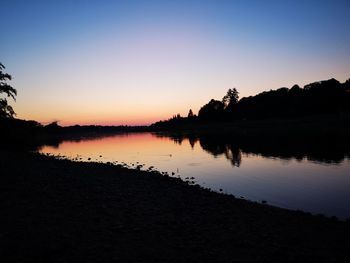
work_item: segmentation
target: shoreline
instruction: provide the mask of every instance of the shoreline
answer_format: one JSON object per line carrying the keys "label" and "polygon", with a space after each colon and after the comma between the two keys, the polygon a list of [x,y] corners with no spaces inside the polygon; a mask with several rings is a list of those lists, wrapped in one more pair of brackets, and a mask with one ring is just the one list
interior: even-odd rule
{"label": "shoreline", "polygon": [[[293,212],[302,213],[318,217],[350,223],[350,217],[348,216],[317,211],[313,211],[296,207],[279,205],[279,202],[274,202],[264,197],[252,199],[244,195],[238,195],[233,192],[224,191],[221,187],[212,188],[204,183],[198,183],[198,178],[188,176],[184,177],[171,171],[158,170],[155,166],[151,165],[146,170],[147,165],[134,161],[129,163],[125,162],[111,161],[101,161],[99,160],[102,156],[89,157],[85,156],[86,157],[78,156],[76,157],[64,155],[56,155],[52,153],[39,151],[34,153],[59,160],[80,163],[90,163],[115,166],[118,169],[126,169],[132,171],[149,173],[154,176],[159,176],[169,178],[169,180],[175,180],[185,184],[186,185],[199,188],[222,195],[226,195],[236,199],[243,200],[257,204],[288,210]],[[347,156],[339,162],[325,162],[320,164],[327,165],[336,165],[350,161],[350,157]],[[299,162],[307,160],[311,162],[313,160],[308,160],[306,156],[301,160],[293,156],[290,160]],[[266,156],[261,154],[257,154],[259,157],[266,158],[280,158],[273,156]],[[245,154],[255,154],[255,153],[242,152]],[[321,162],[315,161],[317,165]]]}
{"label": "shoreline", "polygon": [[180,179],[162,176],[155,172],[139,171],[101,163],[77,162],[62,160],[33,153],[0,151],[0,161],[2,172],[0,189],[2,208],[0,239],[1,243],[0,257],[7,262],[60,262],[65,261],[106,262],[129,261],[180,262],[188,261],[197,262],[308,262],[312,261],[325,262],[345,262],[350,259],[350,224],[338,220],[270,206],[236,198],[196,186],[189,185]]}

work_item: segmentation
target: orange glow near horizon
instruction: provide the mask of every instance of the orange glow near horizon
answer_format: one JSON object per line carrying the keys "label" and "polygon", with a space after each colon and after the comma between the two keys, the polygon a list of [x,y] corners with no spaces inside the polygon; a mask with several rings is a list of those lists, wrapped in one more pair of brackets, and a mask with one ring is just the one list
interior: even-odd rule
{"label": "orange glow near horizon", "polygon": [[[45,117],[41,115],[25,114],[18,114],[17,117],[21,119],[30,120],[34,120],[44,125],[57,121],[60,126],[86,125],[91,125],[114,126],[124,125],[133,126],[147,126],[158,121],[170,119],[174,114],[169,113],[167,114],[158,114],[155,112],[154,116],[150,115],[141,117],[135,116],[131,116],[127,114],[119,118],[115,117],[121,114],[102,114],[98,116],[84,115],[77,115],[73,114],[69,115],[61,115],[57,118],[51,118]],[[187,113],[179,113],[183,116],[187,116]]]}
{"label": "orange glow near horizon", "polygon": [[112,118],[100,118],[96,119],[82,118],[68,118],[70,117],[64,118],[53,119],[45,118],[35,117],[28,115],[30,116],[18,116],[21,118],[27,120],[33,120],[37,121],[43,125],[46,125],[51,123],[57,121],[60,126],[89,125],[113,126],[127,125],[128,126],[147,126],[160,120],[167,119],[165,118],[161,119],[153,118],[132,118],[128,119],[122,118],[119,119],[111,117]]}
{"label": "orange glow near horizon", "polygon": [[[88,158],[95,159],[101,161],[112,161],[116,160],[128,162],[132,162],[138,154],[142,154],[142,158],[149,158],[153,159],[156,155],[162,158],[171,158],[172,155],[176,155],[181,156],[188,151],[191,147],[187,138],[182,143],[187,147],[178,147],[178,145],[169,138],[165,138],[157,137],[149,133],[134,133],[126,134],[128,133],[91,139],[85,139],[82,141],[64,141],[58,148],[50,146],[45,146],[39,151],[43,153],[50,153],[56,155],[63,154],[72,158],[79,156],[85,160]],[[193,147],[193,153],[199,151],[200,153],[200,148]],[[126,155],[125,159],[118,159],[122,155]]]}

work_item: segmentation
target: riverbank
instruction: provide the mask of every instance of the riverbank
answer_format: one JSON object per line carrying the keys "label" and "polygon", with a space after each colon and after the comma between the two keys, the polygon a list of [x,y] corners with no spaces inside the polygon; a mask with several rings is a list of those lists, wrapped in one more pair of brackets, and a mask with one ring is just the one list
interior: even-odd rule
{"label": "riverbank", "polygon": [[155,173],[127,169],[107,164],[73,162],[35,154],[12,152],[0,152],[1,181],[0,188],[1,211],[0,222],[0,258],[4,262],[194,262],[347,262],[350,258],[350,224],[332,219],[312,216],[301,212],[296,212],[254,203],[189,185],[179,179],[165,177]]}
{"label": "riverbank", "polygon": [[343,137],[347,138],[350,131],[350,112],[344,112],[340,114],[330,114],[310,115],[301,117],[289,118],[273,118],[257,120],[235,120],[227,122],[220,121],[212,122],[189,121],[187,120],[179,123],[159,122],[150,126],[151,131],[155,131],[161,133],[189,135],[217,135],[217,134],[240,138],[250,138],[268,137],[275,138],[276,136],[281,137],[308,139],[316,137],[320,137],[321,138],[327,136],[331,139],[339,137]]}

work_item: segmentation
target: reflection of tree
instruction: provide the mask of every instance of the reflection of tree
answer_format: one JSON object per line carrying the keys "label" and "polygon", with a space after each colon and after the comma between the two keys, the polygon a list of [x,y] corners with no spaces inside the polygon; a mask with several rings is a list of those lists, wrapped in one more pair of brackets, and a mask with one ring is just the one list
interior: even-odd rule
{"label": "reflection of tree", "polygon": [[183,138],[181,137],[174,137],[173,139],[175,143],[179,144],[180,146],[182,144]]}
{"label": "reflection of tree", "polygon": [[189,136],[189,138],[188,139],[192,149],[193,149],[195,144],[198,140],[198,138],[193,136]]}
{"label": "reflection of tree", "polygon": [[240,166],[242,160],[242,156],[241,151],[238,147],[232,147],[232,145],[226,145],[225,155],[228,160],[230,160],[232,165],[237,167],[241,167]]}
{"label": "reflection of tree", "polygon": [[223,155],[236,167],[240,167],[242,160],[242,153],[257,154],[266,157],[273,157],[288,160],[292,158],[300,161],[306,158],[311,161],[336,164],[342,162],[346,156],[350,156],[349,152],[350,146],[349,138],[344,138],[344,136],[333,137],[331,140],[322,136],[303,139],[296,136],[263,136],[265,138],[248,136],[239,138],[230,136],[226,136],[222,134],[214,135],[202,135],[188,134],[184,135],[178,134],[165,134],[161,136],[169,137],[176,143],[180,144],[183,140],[187,139],[192,148],[198,140],[202,149],[215,157]]}
{"label": "reflection of tree", "polygon": [[219,155],[223,154],[225,151],[225,146],[220,143],[217,143],[213,140],[205,137],[201,137],[203,138],[200,138],[200,145],[202,148],[204,150],[208,152],[216,157]]}
{"label": "reflection of tree", "polygon": [[212,137],[206,138],[208,137],[201,137],[200,140],[200,144],[203,150],[207,151],[215,157],[219,156],[220,155],[225,155],[226,158],[230,161],[233,166],[238,167],[241,165],[242,157],[241,150],[234,144],[226,143],[222,141],[218,141],[218,140]]}
{"label": "reflection of tree", "polygon": [[183,135],[179,133],[180,134],[160,133],[154,133],[153,135],[160,138],[169,138],[176,144],[182,145],[182,143],[184,140],[188,140],[190,145],[193,150],[194,146],[199,139],[199,137],[198,136],[193,134]]}

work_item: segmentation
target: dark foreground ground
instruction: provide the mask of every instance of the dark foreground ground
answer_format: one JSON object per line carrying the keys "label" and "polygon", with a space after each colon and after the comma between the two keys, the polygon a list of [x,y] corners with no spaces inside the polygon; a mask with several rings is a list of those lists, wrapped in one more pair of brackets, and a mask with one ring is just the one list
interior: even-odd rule
{"label": "dark foreground ground", "polygon": [[33,154],[0,152],[0,262],[7,262],[350,262],[350,223],[290,211],[249,202],[188,185],[180,180],[168,178],[155,174],[125,169],[105,164],[71,162]]}

